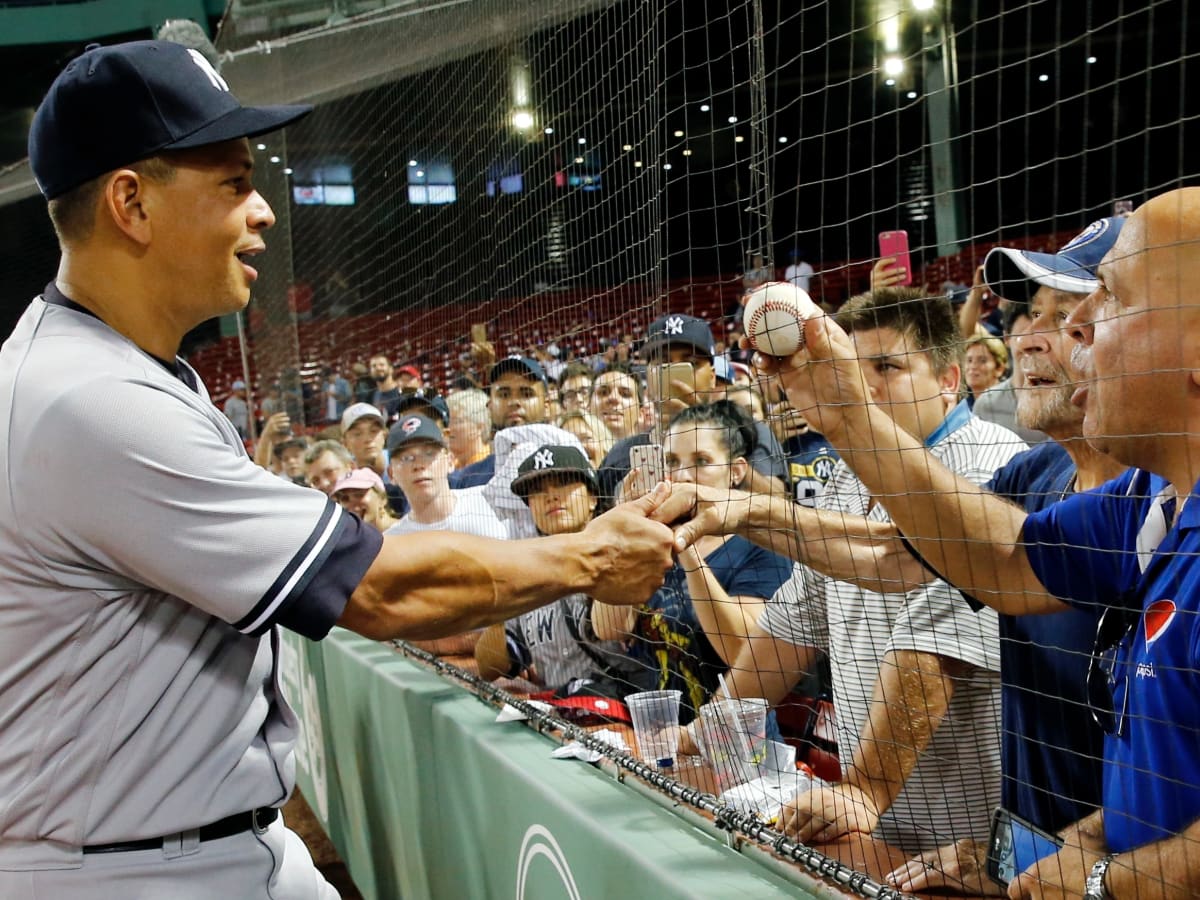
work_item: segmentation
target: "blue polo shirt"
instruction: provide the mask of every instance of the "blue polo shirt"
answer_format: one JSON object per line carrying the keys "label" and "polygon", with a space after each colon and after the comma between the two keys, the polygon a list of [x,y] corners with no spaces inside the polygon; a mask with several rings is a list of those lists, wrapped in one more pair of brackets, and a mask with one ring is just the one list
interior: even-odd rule
{"label": "blue polo shirt", "polygon": [[[1087,705],[1086,675],[1100,612],[1081,608],[1050,615],[1000,616],[1002,708],[1002,806],[1048,831],[1056,832],[1091,813],[1101,802],[1103,733],[1092,718]],[[987,488],[1034,513],[1070,495],[1076,472],[1072,459],[1058,443],[1046,442],[1017,456],[997,471]]]}
{"label": "blue polo shirt", "polygon": [[1172,529],[1165,531],[1170,516],[1163,511],[1165,480],[1133,469],[1095,491],[1077,495],[1028,517],[1023,530],[1032,567],[1048,591],[1080,608],[1121,607],[1137,615],[1137,623],[1119,644],[1114,672],[1113,706],[1124,713],[1123,733],[1105,738],[1103,793],[1106,839],[1110,851],[1118,853],[1177,834],[1200,816],[1200,679],[1197,670],[1200,635],[1200,568],[1192,558],[1200,553],[1200,502],[1187,503]]}

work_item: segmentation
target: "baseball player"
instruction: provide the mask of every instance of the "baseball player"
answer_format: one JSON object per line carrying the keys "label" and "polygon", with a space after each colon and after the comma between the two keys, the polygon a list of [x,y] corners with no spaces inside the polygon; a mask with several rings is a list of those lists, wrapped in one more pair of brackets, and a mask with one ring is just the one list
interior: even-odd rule
{"label": "baseball player", "polygon": [[[245,307],[274,214],[253,186],[253,160],[247,139],[303,117],[307,107],[244,108],[201,54],[172,43],[146,41],[88,50],[60,73],[37,112],[30,133],[29,157],[63,250],[57,276],[30,305],[0,353],[0,565],[0,897],[107,898],[336,897],[277,813],[293,788],[296,720],[278,690],[278,625],[318,640],[336,623],[373,638],[434,637],[504,620],[578,590],[609,602],[638,602],[650,596],[670,564],[670,530],[646,518],[667,491],[594,520],[583,532],[529,541],[516,553],[510,543],[435,533],[385,538],[317,491],[287,483],[251,463],[232,424],[214,407],[196,373],[176,355],[183,334],[203,320]],[[87,468],[72,458],[81,442],[90,449]],[[90,371],[82,384],[73,374],[80,364]]]}

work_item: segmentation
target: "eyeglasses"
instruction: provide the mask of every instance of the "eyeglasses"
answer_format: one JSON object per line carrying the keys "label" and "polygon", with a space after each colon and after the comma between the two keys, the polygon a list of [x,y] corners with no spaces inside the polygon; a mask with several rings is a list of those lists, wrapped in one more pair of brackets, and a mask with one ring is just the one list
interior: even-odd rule
{"label": "eyeglasses", "polygon": [[1129,686],[1128,665],[1123,666],[1125,672],[1121,688],[1120,709],[1116,708],[1114,701],[1117,683],[1116,668],[1122,646],[1138,622],[1138,614],[1122,607],[1107,607],[1099,619],[1095,641],[1089,663],[1087,675],[1087,699],[1092,718],[1105,734],[1120,737],[1123,733]]}
{"label": "eyeglasses", "polygon": [[396,458],[404,464],[411,465],[419,461],[425,463],[430,463],[439,457],[445,448],[430,446],[404,452]]}

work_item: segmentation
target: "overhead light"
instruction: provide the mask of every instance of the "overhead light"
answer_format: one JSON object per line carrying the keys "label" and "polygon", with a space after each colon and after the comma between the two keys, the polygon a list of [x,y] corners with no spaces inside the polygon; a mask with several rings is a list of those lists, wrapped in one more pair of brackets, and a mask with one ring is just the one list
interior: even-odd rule
{"label": "overhead light", "polygon": [[418,162],[414,159],[410,159],[408,163],[409,168],[410,167],[414,167],[418,165]]}
{"label": "overhead light", "polygon": [[665,170],[671,170],[672,168],[672,164],[670,163],[664,163],[662,168]]}
{"label": "overhead light", "polygon": [[782,144],[783,143],[787,143],[789,139],[788,138],[787,136],[781,136],[778,138],[778,142]]}
{"label": "overhead light", "polygon": [[934,0],[913,0],[912,4],[914,9],[918,11],[927,11],[933,8],[934,4]]}
{"label": "overhead light", "polygon": [[276,164],[280,162],[281,158],[278,156],[271,156],[270,158],[270,162]]}
{"label": "overhead light", "polygon": [[1085,61],[1089,64],[1093,64],[1097,62],[1097,57],[1093,56],[1089,56]]}
{"label": "overhead light", "polygon": [[257,150],[262,151],[267,149],[267,145],[264,143],[259,143],[256,145],[257,149]]}
{"label": "overhead light", "polygon": [[516,130],[524,131],[532,127],[534,123],[534,118],[531,112],[522,109],[514,111],[511,118],[512,125]]}
{"label": "overhead light", "polygon": [[741,135],[737,135],[734,139],[735,143],[740,143],[744,142],[745,138]]}
{"label": "overhead light", "polygon": [[576,157],[574,160],[575,164],[583,164],[584,162],[584,158],[582,157]]}
{"label": "overhead light", "polygon": [[624,144],[622,147],[623,151],[631,151],[633,148],[631,144]]}
{"label": "overhead light", "polygon": [[294,170],[292,167],[286,167],[282,170],[284,174],[289,175],[293,174]]}
{"label": "overhead light", "polygon": [[1041,74],[1037,77],[1039,82],[1048,82],[1049,78],[1049,74]]}
{"label": "overhead light", "polygon": [[682,138],[685,134],[683,130],[675,130],[673,133],[674,137],[678,138]]}
{"label": "overhead light", "polygon": [[905,95],[909,99],[916,99],[918,95],[916,91],[910,91]]}
{"label": "overhead light", "polygon": [[709,104],[705,103],[706,104],[701,104],[699,108],[701,112],[709,112],[711,108]]}
{"label": "overhead light", "polygon": [[890,76],[897,76],[903,73],[904,69],[904,62],[899,56],[889,56],[884,59],[883,64],[883,71]]}
{"label": "overhead light", "polygon": [[638,160],[634,162],[633,166],[639,168],[643,167],[643,165],[642,161]]}
{"label": "overhead light", "polygon": [[543,129],[545,135],[553,134],[554,130],[552,127],[547,126]]}
{"label": "overhead light", "polygon": [[578,138],[578,144],[583,145],[587,143],[587,139],[585,137],[582,137]]}
{"label": "overhead light", "polygon": [[896,83],[895,79],[887,78],[884,83],[888,86],[894,86]]}
{"label": "overhead light", "polygon": [[682,151],[682,155],[687,156],[691,156],[693,152],[689,149],[685,149]]}
{"label": "overhead light", "polygon": [[727,118],[728,123],[733,124],[737,122],[738,120],[737,116],[732,115]]}
{"label": "overhead light", "polygon": [[418,169],[415,173],[416,177],[420,178],[424,177],[425,173],[423,170]]}

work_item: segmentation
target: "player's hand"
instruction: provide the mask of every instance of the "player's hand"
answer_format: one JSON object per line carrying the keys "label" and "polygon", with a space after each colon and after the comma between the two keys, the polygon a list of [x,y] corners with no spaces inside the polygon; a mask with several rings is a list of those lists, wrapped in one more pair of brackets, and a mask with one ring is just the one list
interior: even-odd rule
{"label": "player's hand", "polygon": [[592,543],[591,549],[596,554],[595,581],[585,592],[599,602],[614,605],[635,605],[643,603],[662,585],[665,574],[673,565],[673,534],[665,525],[649,518],[669,496],[670,486],[662,482],[653,491],[638,499],[621,504],[593,520],[585,528],[581,535]]}
{"label": "player's hand", "polygon": [[913,858],[886,876],[887,882],[903,893],[940,892],[946,889],[974,896],[1006,896],[1005,890],[986,874],[987,844],[968,839],[964,839]]}
{"label": "player's hand", "polygon": [[682,551],[703,536],[735,533],[744,523],[749,511],[751,495],[745,492],[690,483],[673,483],[670,496],[653,513],[653,519],[675,526],[675,550]]}
{"label": "player's hand", "polygon": [[[843,433],[846,416],[865,410],[870,402],[870,392],[862,372],[854,345],[844,330],[829,315],[820,315],[804,320],[805,346],[789,357],[775,358],[756,352],[754,365],[767,376],[777,376],[784,389],[791,407],[801,413],[814,428],[837,444]],[[748,339],[742,338],[743,346],[749,348]]]}
{"label": "player's hand", "polygon": [[872,290],[900,285],[904,282],[907,276],[907,271],[904,267],[897,265],[897,257],[889,256],[880,258],[872,268],[870,281]]}
{"label": "player's hand", "polygon": [[1074,844],[1066,844],[1056,855],[1046,857],[1034,863],[1009,884],[1007,896],[1013,900],[1062,900],[1066,898],[1082,898],[1087,877],[1095,863],[1104,856],[1104,852],[1093,847],[1084,848]]}
{"label": "player's hand", "polygon": [[797,794],[783,806],[779,816],[779,828],[791,838],[807,845],[828,843],[850,833],[870,834],[878,823],[880,814],[871,798],[863,790],[848,784],[838,784]]}

